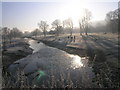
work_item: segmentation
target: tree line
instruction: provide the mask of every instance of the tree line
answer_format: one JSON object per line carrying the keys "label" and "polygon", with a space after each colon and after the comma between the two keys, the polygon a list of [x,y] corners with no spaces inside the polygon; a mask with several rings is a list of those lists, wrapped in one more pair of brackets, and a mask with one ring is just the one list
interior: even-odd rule
{"label": "tree line", "polygon": [[107,23],[107,25],[109,32],[114,33],[118,33],[119,32],[118,28],[118,24],[120,20],[120,15],[119,17],[120,12],[120,8],[117,9],[113,11],[108,12],[106,15],[106,19],[105,19]]}
{"label": "tree line", "polygon": [[[67,19],[62,21],[61,21],[58,19],[57,19],[51,23],[52,27],[52,29],[55,29],[52,31],[50,31],[50,34],[56,34],[54,35],[59,36],[59,34],[63,31],[64,33],[64,30],[68,30],[70,34],[71,37],[73,33],[73,26],[74,28],[73,20],[70,18]],[[88,30],[89,28],[89,24],[92,16],[91,11],[90,11],[87,9],[85,9],[84,12],[84,16],[80,19],[78,23],[79,23],[80,31],[80,36],[82,33],[83,32],[87,35]],[[47,30],[49,26],[47,23],[47,21],[45,21],[41,20],[39,24],[38,22],[39,29],[43,32],[44,37],[46,37]],[[36,29],[35,31],[37,32]]]}
{"label": "tree line", "polygon": [[[41,20],[38,24],[38,28],[29,33],[30,32],[26,32],[24,33],[17,28],[15,27],[11,29],[7,27],[5,27],[1,28],[2,34],[2,39],[3,45],[5,50],[7,44],[11,44],[16,38],[19,38],[25,35],[29,35],[34,36],[44,35],[45,38],[47,34],[54,34],[56,37],[60,35],[61,34],[65,33],[65,31],[68,31],[70,36],[74,35],[73,34],[74,26],[73,20],[71,18],[67,18],[69,19],[66,19],[62,21],[58,19],[55,20],[51,23],[52,27],[48,32],[49,27],[49,23],[48,25],[47,21]],[[99,23],[98,26],[96,29],[100,30],[104,29],[103,32],[105,32],[118,33],[119,31],[119,24],[118,26],[120,19],[120,8],[117,9],[113,11],[111,11],[106,14],[106,18],[105,19],[106,25],[101,27]],[[88,32],[90,32],[90,30],[94,31],[94,29],[91,25],[91,22],[90,21],[92,17],[92,13],[88,9],[84,9],[84,12],[82,17],[78,20],[79,28],[79,33],[81,36],[84,32],[85,35],[88,35]]]}
{"label": "tree line", "polygon": [[7,46],[12,44],[14,47],[14,42],[16,38],[21,38],[23,34],[17,27],[16,29],[16,27],[11,29],[7,27],[3,27],[1,30],[2,34],[2,46],[3,50],[6,50]]}
{"label": "tree line", "polygon": [[[87,9],[84,9],[84,12],[82,17],[78,20],[79,28],[79,33],[81,36],[84,32],[85,35],[88,35],[88,32],[101,32],[108,33],[106,32],[113,33],[117,33],[119,32],[118,27],[119,25],[118,24],[120,20],[119,16],[119,12],[120,12],[119,8],[113,11],[111,11],[107,13],[104,21],[105,23],[105,25],[103,25],[99,24],[103,22],[97,23],[97,27],[96,29],[91,25],[91,21],[90,21],[92,18],[92,12]],[[53,30],[51,30],[48,32],[47,30],[49,26],[47,22],[48,21],[45,21],[41,20],[39,24],[38,22],[38,25],[39,29],[36,29],[42,31],[45,38],[46,36],[46,34],[55,34],[56,36],[60,36],[58,35],[65,32],[65,30],[69,31],[70,36],[72,36],[73,32],[74,28],[73,30],[74,25],[73,20],[70,18],[67,19],[62,21],[61,21],[58,19],[55,20],[51,23],[52,27]]]}

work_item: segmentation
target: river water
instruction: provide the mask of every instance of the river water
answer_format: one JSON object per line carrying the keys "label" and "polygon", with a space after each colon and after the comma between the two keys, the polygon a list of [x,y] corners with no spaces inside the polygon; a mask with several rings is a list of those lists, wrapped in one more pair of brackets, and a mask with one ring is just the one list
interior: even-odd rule
{"label": "river water", "polygon": [[[64,51],[51,47],[47,46],[44,44],[40,42],[40,43],[34,40],[28,39],[29,41],[30,47],[34,50],[32,55],[30,55],[13,63],[9,68],[9,70],[13,77],[10,78],[15,79],[11,81],[12,85],[14,85],[16,84],[16,86],[23,85],[26,83],[24,82],[28,82],[27,85],[29,85],[33,87],[38,87],[36,86],[42,87],[40,86],[47,87],[67,87],[65,86],[72,87],[94,87],[94,83],[92,83],[92,79],[94,78],[94,73],[91,71],[93,70],[91,66],[90,68],[88,64],[88,59],[84,57],[80,57],[77,55],[69,54]],[[18,79],[21,74],[22,75],[22,79]],[[20,84],[21,80],[24,83]],[[17,83],[15,82],[19,82],[20,83]],[[19,76],[18,73],[20,74]],[[28,79],[25,79],[26,78]]]}

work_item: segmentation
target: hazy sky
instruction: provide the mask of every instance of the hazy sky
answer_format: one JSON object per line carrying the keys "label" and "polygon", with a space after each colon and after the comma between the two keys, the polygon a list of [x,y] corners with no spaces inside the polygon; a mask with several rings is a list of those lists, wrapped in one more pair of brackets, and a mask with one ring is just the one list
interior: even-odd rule
{"label": "hazy sky", "polygon": [[36,29],[34,28],[38,28],[37,23],[41,20],[46,20],[50,25],[55,19],[59,19],[62,20],[66,19],[70,17],[72,18],[75,25],[74,25],[75,27],[78,26],[78,20],[82,14],[82,8],[88,8],[92,13],[92,21],[99,20],[104,20],[106,13],[112,10],[112,11],[118,8],[118,3],[116,2],[88,2],[90,3],[82,2],[48,2],[2,2],[2,26],[6,26],[11,28],[13,27],[17,27],[21,30],[25,31],[28,30],[30,31]]}

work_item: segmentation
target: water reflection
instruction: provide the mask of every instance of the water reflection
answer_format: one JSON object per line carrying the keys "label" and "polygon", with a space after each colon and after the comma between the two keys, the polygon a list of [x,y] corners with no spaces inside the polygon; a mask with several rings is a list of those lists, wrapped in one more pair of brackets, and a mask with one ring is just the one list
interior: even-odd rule
{"label": "water reflection", "polygon": [[72,66],[70,66],[74,69],[79,68],[84,66],[82,62],[82,58],[77,55],[69,55],[72,59]]}
{"label": "water reflection", "polygon": [[33,53],[39,51],[40,49],[45,47],[46,46],[42,43],[40,42],[39,44],[37,41],[33,40],[29,40],[30,47],[34,50]]}
{"label": "water reflection", "polygon": [[[14,72],[13,73],[14,76],[16,74],[17,77],[17,72],[16,72],[18,69],[19,67],[21,71],[23,67],[23,69],[26,74],[28,74],[27,78],[28,78],[30,85],[38,86],[45,85],[46,87],[50,87],[53,85],[60,87],[72,85],[75,86],[77,85],[78,87],[91,85],[92,79],[94,77],[94,73],[92,71],[92,67],[91,69],[88,65],[88,58],[86,57],[80,57],[77,55],[69,54],[65,52],[58,49],[52,48],[47,46],[42,43],[38,43],[37,41],[29,39],[29,41],[30,47],[34,49],[34,52],[38,52],[27,57],[17,61],[19,64],[20,65],[13,64],[10,68],[10,72]],[[17,82],[17,78],[15,76],[15,78]],[[58,85],[61,84],[61,86]],[[11,78],[13,78],[12,76]]]}

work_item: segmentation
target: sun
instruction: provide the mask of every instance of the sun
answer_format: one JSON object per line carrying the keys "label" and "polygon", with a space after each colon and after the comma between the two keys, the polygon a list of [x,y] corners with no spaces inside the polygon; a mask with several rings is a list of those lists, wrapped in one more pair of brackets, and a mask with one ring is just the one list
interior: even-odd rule
{"label": "sun", "polygon": [[71,18],[72,19],[75,26],[77,25],[78,27],[78,20],[82,17],[83,13],[83,10],[85,6],[85,2],[72,2],[65,4],[60,11],[61,15],[60,13],[61,17],[61,19],[64,20],[68,18]]}

